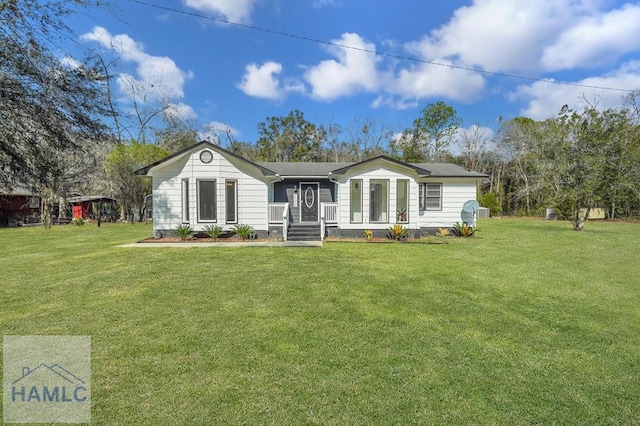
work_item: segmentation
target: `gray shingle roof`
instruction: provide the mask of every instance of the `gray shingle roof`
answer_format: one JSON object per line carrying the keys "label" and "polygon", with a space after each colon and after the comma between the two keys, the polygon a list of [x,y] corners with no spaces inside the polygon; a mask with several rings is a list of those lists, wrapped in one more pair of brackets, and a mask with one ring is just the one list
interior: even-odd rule
{"label": "gray shingle roof", "polygon": [[[357,163],[337,162],[257,162],[257,164],[282,176],[319,177],[327,177],[330,172],[347,167]],[[464,168],[451,163],[408,163],[412,166],[424,169],[431,172],[430,177],[462,177],[479,178],[486,177],[486,175],[478,172],[468,171]]]}
{"label": "gray shingle roof", "polygon": [[[193,149],[204,147],[217,151],[226,155],[235,157],[249,164],[252,164],[258,167],[264,176],[272,176],[274,173],[284,177],[328,177],[330,172],[339,171],[353,165],[374,161],[379,158],[383,158],[396,163],[403,164],[402,162],[388,157],[382,156],[360,162],[252,162],[218,146],[205,141],[203,141],[175,153],[161,160],[151,164],[135,172],[138,175],[146,175],[150,169],[169,160],[182,155]],[[487,177],[485,174],[466,170],[462,167],[456,165],[447,163],[405,163],[417,171],[419,175],[425,171],[430,172],[429,177],[459,177],[480,178]]]}
{"label": "gray shingle roof", "polygon": [[462,167],[451,163],[410,163],[413,165],[430,171],[431,173],[430,177],[460,177],[481,178],[488,176],[485,174],[473,171],[469,171]]}

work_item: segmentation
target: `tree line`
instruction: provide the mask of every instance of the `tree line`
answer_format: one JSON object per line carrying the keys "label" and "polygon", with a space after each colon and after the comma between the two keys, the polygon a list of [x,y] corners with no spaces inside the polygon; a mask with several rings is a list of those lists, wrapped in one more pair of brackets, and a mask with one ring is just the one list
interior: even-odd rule
{"label": "tree line", "polygon": [[[572,221],[575,229],[582,229],[592,208],[606,208],[608,218],[640,216],[640,110],[637,91],[630,94],[620,108],[601,108],[593,102],[579,112],[562,107],[556,117],[538,121],[525,117],[499,121],[499,129],[491,136],[476,124],[466,128],[454,108],[441,101],[427,104],[407,129],[394,129],[381,121],[368,118],[355,118],[348,124],[314,123],[306,119],[302,111],[294,110],[285,116],[273,116],[258,124],[258,139],[253,143],[236,140],[230,129],[211,141],[252,161],[307,161],[356,162],[383,155],[409,162],[450,162],[488,175],[478,186],[478,199],[495,214],[540,215],[550,206]],[[135,212],[142,219],[145,210],[144,197],[152,191],[149,179],[132,175],[134,171],[200,140],[203,133],[197,123],[180,119],[166,99],[145,93],[145,88],[131,80],[129,95],[134,102],[131,108],[118,107],[111,87],[118,59],[91,52],[81,61],[61,60],[56,53],[60,42],[74,42],[75,37],[64,21],[68,16],[95,4],[79,0],[61,0],[43,8],[38,0],[0,0],[0,115],[0,188],[24,185],[44,200],[43,219],[50,226],[52,206],[73,191],[113,196],[118,200],[123,218]]]}

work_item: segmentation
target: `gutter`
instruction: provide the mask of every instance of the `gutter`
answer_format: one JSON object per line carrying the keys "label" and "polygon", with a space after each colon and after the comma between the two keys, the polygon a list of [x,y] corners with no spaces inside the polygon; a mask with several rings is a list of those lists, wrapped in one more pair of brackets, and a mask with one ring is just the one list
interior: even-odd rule
{"label": "gutter", "polygon": [[329,172],[328,177],[329,181],[337,185],[339,185],[339,181],[338,183],[332,176],[333,173],[331,172]]}

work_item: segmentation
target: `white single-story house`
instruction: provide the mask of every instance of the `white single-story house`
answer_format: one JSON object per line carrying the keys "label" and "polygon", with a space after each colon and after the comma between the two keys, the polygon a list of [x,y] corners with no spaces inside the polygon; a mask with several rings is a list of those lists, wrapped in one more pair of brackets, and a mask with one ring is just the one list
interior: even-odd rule
{"label": "white single-story house", "polygon": [[364,230],[373,230],[375,236],[385,236],[390,225],[400,224],[408,228],[413,237],[442,228],[453,228],[457,222],[475,223],[475,215],[462,209],[465,202],[476,199],[476,182],[487,176],[449,163],[407,163],[383,156],[356,163],[303,162],[252,162],[209,142],[200,142],[136,171],[138,175],[151,176],[153,180],[153,236],[158,237],[174,235],[178,225],[190,225],[194,231],[202,231],[208,225],[219,225],[228,230],[239,224],[252,226],[257,237],[275,237],[287,239],[319,239],[329,236],[362,237]]}

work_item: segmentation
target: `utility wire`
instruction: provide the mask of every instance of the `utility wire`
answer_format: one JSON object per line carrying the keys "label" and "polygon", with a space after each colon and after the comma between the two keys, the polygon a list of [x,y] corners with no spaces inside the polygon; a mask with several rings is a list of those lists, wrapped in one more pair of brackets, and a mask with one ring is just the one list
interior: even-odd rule
{"label": "utility wire", "polygon": [[141,5],[175,13],[234,26],[300,40],[356,51],[403,60],[460,70],[481,74],[493,76],[497,76],[530,81],[594,89],[613,91],[626,92],[630,93],[636,90],[592,85],[543,78],[539,78],[507,73],[489,71],[481,69],[450,64],[422,59],[410,56],[406,56],[382,51],[378,51],[310,37],[271,29],[252,25],[244,24],[188,11],[180,10],[165,6],[158,5],[141,0],[126,0],[132,3],[136,3]]}

